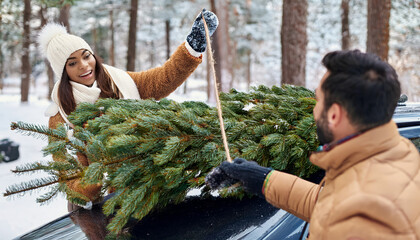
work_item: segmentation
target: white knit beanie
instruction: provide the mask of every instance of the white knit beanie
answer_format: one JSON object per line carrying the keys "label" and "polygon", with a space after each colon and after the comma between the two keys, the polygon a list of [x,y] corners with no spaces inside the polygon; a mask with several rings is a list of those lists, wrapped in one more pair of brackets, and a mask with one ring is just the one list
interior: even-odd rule
{"label": "white knit beanie", "polygon": [[66,28],[62,25],[55,23],[47,23],[40,32],[38,36],[38,42],[41,49],[42,53],[49,61],[57,79],[60,80],[67,60],[71,54],[78,50],[82,49],[86,49],[93,53],[93,52],[88,43],[81,38],[74,35],[68,34]]}

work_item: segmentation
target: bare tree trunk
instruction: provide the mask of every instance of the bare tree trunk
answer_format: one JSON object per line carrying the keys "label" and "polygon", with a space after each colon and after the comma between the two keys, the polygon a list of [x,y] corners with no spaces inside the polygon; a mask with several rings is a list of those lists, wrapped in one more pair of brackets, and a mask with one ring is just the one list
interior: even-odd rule
{"label": "bare tree trunk", "polygon": [[229,7],[230,1],[226,0],[217,0],[217,8],[218,12],[219,24],[217,31],[218,33],[215,38],[218,43],[219,57],[218,62],[215,63],[221,66],[219,69],[221,74],[220,78],[219,83],[220,84],[219,89],[224,92],[228,92],[229,90],[230,81],[232,80],[231,74],[232,70],[231,61],[231,55],[230,53],[231,49],[230,45],[229,28]]}
{"label": "bare tree trunk", "polygon": [[113,10],[111,9],[109,13],[110,17],[110,24],[111,42],[109,51],[109,55],[110,61],[111,66],[115,66],[115,38],[114,23]]}
{"label": "bare tree trunk", "polygon": [[[222,20],[218,13],[218,9],[216,5],[216,0],[210,0],[211,8],[213,13],[214,13],[218,16],[219,20],[219,25],[218,29],[214,32],[212,38],[213,36],[212,46],[213,54],[215,65],[216,76],[216,80],[218,84],[218,89],[220,92],[220,86],[222,82],[222,76],[221,72],[222,72],[221,58],[222,58],[220,50],[220,45],[218,40],[219,38],[220,27],[220,23]],[[215,99],[215,96],[212,96],[212,95],[214,91],[215,90],[211,91],[210,92],[209,100]],[[213,84],[209,82],[208,88],[212,88]]]}
{"label": "bare tree trunk", "polygon": [[281,31],[282,71],[282,84],[291,84],[301,86],[305,86],[306,49],[308,40],[307,39],[307,34],[306,30],[307,24],[307,9],[308,5],[307,0],[283,0],[283,11]]}
{"label": "bare tree trunk", "polygon": [[28,102],[29,93],[29,89],[31,76],[31,66],[29,57],[30,51],[30,28],[31,6],[31,0],[24,0],[23,26],[23,31],[24,29],[23,36],[22,51],[22,55],[21,62],[22,60],[21,71],[21,102]]}
{"label": "bare tree trunk", "polygon": [[383,60],[386,61],[388,60],[389,42],[389,23],[391,7],[391,0],[368,0],[367,40],[367,52],[376,54],[378,56]]}
{"label": "bare tree trunk", "polygon": [[211,79],[212,79],[211,74],[211,64],[210,62],[206,60],[206,68],[207,72],[206,76],[207,84],[207,101],[210,102],[215,102],[215,96],[213,86]]}
{"label": "bare tree trunk", "polygon": [[237,41],[235,40],[233,41],[232,42],[232,46],[231,57],[232,63],[231,61],[232,69],[231,67],[232,71],[231,74],[232,80],[230,81],[229,88],[230,89],[234,88],[234,83],[236,79],[236,71],[235,71],[238,64],[237,59],[236,53],[237,45]]}
{"label": "bare tree trunk", "polygon": [[167,44],[166,52],[166,56],[168,60],[170,57],[171,52],[170,49],[170,43],[171,45],[170,38],[171,28],[170,24],[170,20],[169,19],[165,21],[165,25],[166,39],[166,46]]}
{"label": "bare tree trunk", "polygon": [[[4,66],[4,62],[2,48],[2,42],[0,42],[0,93],[2,92],[3,88],[3,82]],[[2,21],[2,14],[0,14],[0,29],[1,29]],[[2,31],[0,31],[0,39],[3,39],[3,36]]]}
{"label": "bare tree trunk", "polygon": [[136,46],[136,40],[137,20],[138,4],[138,0],[131,0],[130,17],[129,33],[128,38],[127,60],[127,64],[126,69],[128,71],[134,71],[135,67]]}
{"label": "bare tree trunk", "polygon": [[71,5],[69,4],[65,4],[60,8],[59,19],[58,17],[58,22],[64,25],[69,33],[71,32],[70,29],[69,19],[70,17],[70,9]]}
{"label": "bare tree trunk", "polygon": [[350,49],[350,38],[349,19],[349,4],[350,0],[342,0],[341,5],[342,14],[341,12],[342,26],[341,30],[342,36],[342,48],[343,50],[347,50]]}
{"label": "bare tree trunk", "polygon": [[149,53],[150,53],[150,64],[151,68],[155,67],[155,44],[153,40],[151,40],[150,43],[150,49],[151,49]]}
{"label": "bare tree trunk", "polygon": [[[48,85],[48,94],[47,98],[50,99],[51,99],[51,95],[54,85],[54,74],[51,66],[48,60],[46,59],[44,59],[44,65],[45,65],[47,69]],[[41,21],[41,28],[47,24],[47,20],[44,13],[47,11],[47,7],[43,4],[41,4],[39,12],[39,16]]]}
{"label": "bare tree trunk", "polygon": [[251,49],[248,49],[247,52],[247,59],[246,74],[247,84],[247,88],[248,92],[250,90],[251,80]]}

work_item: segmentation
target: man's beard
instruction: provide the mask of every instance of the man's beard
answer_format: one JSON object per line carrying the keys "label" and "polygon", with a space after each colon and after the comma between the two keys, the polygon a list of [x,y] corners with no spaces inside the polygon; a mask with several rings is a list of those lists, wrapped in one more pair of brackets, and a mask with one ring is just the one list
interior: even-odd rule
{"label": "man's beard", "polygon": [[321,114],[321,117],[316,122],[317,129],[316,130],[319,142],[322,145],[329,143],[330,143],[334,140],[333,135],[331,131],[328,127],[327,118],[327,114],[324,110]]}

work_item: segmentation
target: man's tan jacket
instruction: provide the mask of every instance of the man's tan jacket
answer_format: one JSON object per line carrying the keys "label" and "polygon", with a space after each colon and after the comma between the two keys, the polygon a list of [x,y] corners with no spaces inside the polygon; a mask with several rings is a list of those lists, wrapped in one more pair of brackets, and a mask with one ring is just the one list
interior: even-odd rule
{"label": "man's tan jacket", "polygon": [[420,239],[420,155],[415,146],[407,139],[400,137],[396,124],[393,121],[368,131],[335,147],[331,151],[313,153],[310,158],[312,163],[326,170],[326,176],[319,186],[291,175],[279,172],[273,172],[265,189],[265,196],[268,202],[310,222],[310,230],[309,239],[387,239],[391,240],[408,239]]}

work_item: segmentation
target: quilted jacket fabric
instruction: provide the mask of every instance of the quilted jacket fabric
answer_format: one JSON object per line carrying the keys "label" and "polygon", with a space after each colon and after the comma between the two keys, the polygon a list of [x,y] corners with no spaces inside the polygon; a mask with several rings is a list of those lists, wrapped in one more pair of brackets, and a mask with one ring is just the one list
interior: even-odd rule
{"label": "quilted jacket fabric", "polygon": [[368,131],[354,138],[335,147],[331,151],[313,153],[310,158],[312,163],[326,170],[326,176],[320,185],[314,184],[284,173],[276,172],[271,175],[265,194],[267,201],[276,206],[284,209],[310,222],[310,239],[420,239],[420,155],[415,146],[407,139],[400,136],[395,123],[392,121],[388,123]]}

